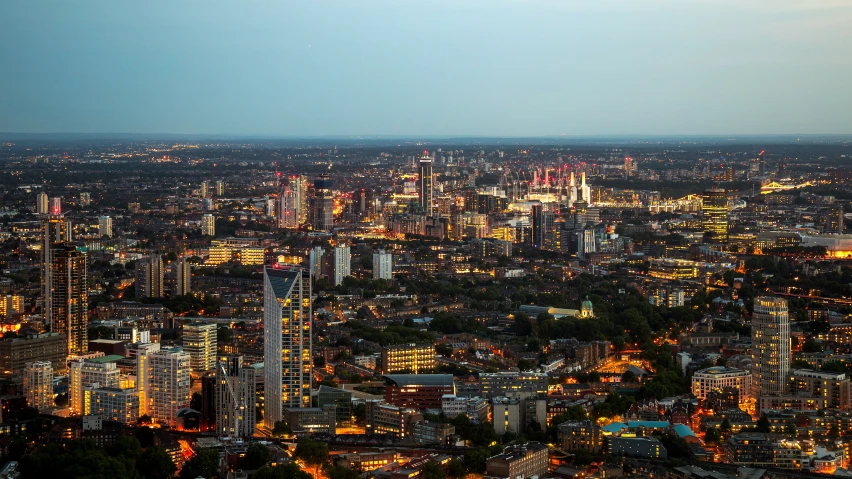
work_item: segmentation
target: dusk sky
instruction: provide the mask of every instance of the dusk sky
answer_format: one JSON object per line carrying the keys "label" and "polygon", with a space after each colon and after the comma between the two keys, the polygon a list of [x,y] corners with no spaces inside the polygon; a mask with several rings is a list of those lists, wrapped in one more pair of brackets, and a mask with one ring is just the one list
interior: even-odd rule
{"label": "dusk sky", "polygon": [[492,136],[681,134],[852,133],[852,1],[598,0],[377,0],[301,1],[61,0],[53,1],[5,0],[0,3],[0,132],[25,132],[225,134],[277,137],[337,135],[483,135]]}

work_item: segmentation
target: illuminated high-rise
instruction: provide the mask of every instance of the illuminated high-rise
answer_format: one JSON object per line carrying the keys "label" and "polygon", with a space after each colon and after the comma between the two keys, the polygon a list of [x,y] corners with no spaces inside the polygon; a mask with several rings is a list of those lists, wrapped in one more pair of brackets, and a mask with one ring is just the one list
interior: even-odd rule
{"label": "illuminated high-rise", "polygon": [[220,197],[224,196],[225,186],[225,184],[223,180],[217,180],[215,184],[216,196]]}
{"label": "illuminated high-rise", "polygon": [[312,316],[310,275],[298,267],[267,266],[264,270],[264,350],[265,400],[264,425],[271,430],[276,422],[283,419],[283,407],[309,407],[312,377],[311,367],[312,353],[312,339],[311,332]]}
{"label": "illuminated high-rise", "polygon": [[175,282],[174,284],[175,288],[173,294],[179,296],[186,295],[191,293],[191,265],[185,257],[174,262],[172,267],[174,272]]}
{"label": "illuminated high-rise", "polygon": [[706,233],[712,233],[715,237],[716,241],[726,242],[728,234],[728,206],[726,189],[713,187],[704,191],[702,198],[703,225]]}
{"label": "illuminated high-rise", "polygon": [[99,233],[101,236],[112,237],[113,235],[112,218],[109,216],[100,216],[98,221],[99,225]]}
{"label": "illuminated high-rise", "polygon": [[44,322],[47,328],[52,330],[55,321],[50,306],[53,302],[54,286],[54,272],[51,268],[56,247],[61,244],[70,242],[72,230],[70,222],[60,215],[51,215],[42,222],[41,233],[42,265],[41,289],[42,297]]}
{"label": "illuminated high-rise", "polygon": [[24,376],[24,391],[27,398],[28,405],[41,411],[54,407],[53,386],[53,368],[50,361],[34,361],[36,362],[27,363]]}
{"label": "illuminated high-rise", "polygon": [[36,213],[41,215],[48,214],[49,204],[49,199],[47,193],[41,192],[37,195],[36,204]]}
{"label": "illuminated high-rise", "polygon": [[311,226],[314,231],[333,231],[334,212],[333,188],[333,182],[327,174],[321,174],[314,182],[314,195],[311,201]]}
{"label": "illuminated high-rise", "polygon": [[764,396],[771,396],[784,394],[787,389],[787,385],[791,358],[790,321],[787,303],[785,299],[774,297],[762,296],[754,299],[754,312],[751,323],[752,335],[752,376],[753,397]]}
{"label": "illuminated high-rise", "polygon": [[61,243],[54,246],[51,251],[51,260],[46,270],[49,278],[48,299],[44,305],[45,317],[49,318],[51,331],[65,334],[67,338],[67,355],[74,355],[85,354],[88,350],[88,305],[87,262],[85,253],[70,243]]}
{"label": "illuminated high-rise", "polygon": [[202,373],[212,370],[215,366],[217,346],[217,328],[216,324],[210,323],[193,323],[184,325],[182,337],[183,348],[190,356],[190,366],[193,373]]}
{"label": "illuminated high-rise", "polygon": [[276,212],[277,227],[282,228],[297,229],[300,223],[299,218],[300,208],[299,193],[295,184],[288,182],[283,182],[280,186],[275,208]]}
{"label": "illuminated high-rise", "polygon": [[215,236],[215,217],[211,214],[203,214],[201,221],[201,229],[202,235],[207,236]]}
{"label": "illuminated high-rise", "polygon": [[137,261],[135,267],[135,288],[136,296],[140,298],[150,297],[151,298],[158,298],[164,296],[163,278],[163,265],[162,258],[157,253]]}
{"label": "illuminated high-rise", "polygon": [[[182,409],[190,406],[190,383],[191,379],[190,368],[190,355],[179,347],[156,351],[139,350],[139,354],[143,356],[144,367],[137,371],[137,391],[140,387],[139,376],[145,376],[141,384],[145,391],[140,391],[140,413],[149,415],[155,422],[175,427],[177,423],[177,413]],[[140,363],[137,360],[137,369]]]}
{"label": "illuminated high-rise", "polygon": [[379,250],[373,254],[373,279],[380,279],[391,280],[393,271],[393,257],[392,253],[387,252],[384,250]]}
{"label": "illuminated high-rise", "polygon": [[333,284],[335,286],[342,284],[344,278],[350,275],[351,252],[349,246],[339,245],[334,247],[334,261]]}
{"label": "illuminated high-rise", "polygon": [[215,376],[216,386],[215,390],[216,402],[216,429],[219,436],[251,437],[255,434],[256,420],[256,371],[253,367],[244,364],[242,356],[226,356],[218,359],[216,366]]}
{"label": "illuminated high-rise", "polygon": [[419,161],[419,176],[418,180],[419,184],[419,201],[426,215],[431,217],[433,214],[433,182],[432,159],[424,154]]}

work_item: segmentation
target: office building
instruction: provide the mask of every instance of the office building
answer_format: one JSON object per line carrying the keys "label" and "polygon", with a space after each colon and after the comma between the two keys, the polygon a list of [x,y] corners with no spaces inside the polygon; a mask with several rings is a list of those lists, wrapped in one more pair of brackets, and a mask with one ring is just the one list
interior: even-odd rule
{"label": "office building", "polygon": [[426,421],[415,423],[414,430],[414,441],[416,444],[431,445],[449,445],[450,436],[456,434],[455,426],[447,423],[439,423]]}
{"label": "office building", "polygon": [[222,240],[212,240],[209,250],[209,256],[206,262],[207,265],[215,266],[226,263],[238,263],[245,266],[258,265],[264,264],[266,250],[260,246],[256,239],[248,240],[237,238],[230,238]]}
{"label": "office building", "polygon": [[387,374],[401,372],[412,373],[417,374],[434,370],[437,366],[435,355],[435,347],[431,344],[415,344],[390,345],[383,347],[381,351],[381,371]]}
{"label": "office building", "polygon": [[543,477],[548,473],[549,457],[549,450],[547,446],[539,443],[530,442],[523,445],[514,445],[504,448],[503,453],[486,459],[486,476],[495,478],[518,479],[525,479],[533,477]]}
{"label": "office building", "polygon": [[207,236],[215,236],[215,217],[211,214],[204,214],[201,219],[201,231],[202,235]]}
{"label": "office building", "polygon": [[22,314],[24,311],[24,296],[17,294],[0,294],[0,317],[10,318],[15,315]]}
{"label": "office building", "polygon": [[191,294],[191,271],[192,267],[185,257],[174,262],[173,267],[172,265],[175,280],[174,287],[174,295],[181,296]]}
{"label": "office building", "polygon": [[264,271],[264,351],[265,401],[264,424],[268,429],[272,429],[276,421],[283,420],[283,407],[309,407],[312,378],[311,370],[312,352],[312,315],[310,275],[300,268],[266,267]]}
{"label": "office building", "polygon": [[[189,407],[190,399],[190,355],[178,346],[170,349],[154,351],[140,350],[139,355],[144,357],[144,368],[137,371],[137,390],[144,387],[144,393],[140,390],[140,413],[149,415],[155,422],[174,427],[177,425],[177,414],[181,409]],[[144,380],[140,383],[138,376],[144,375]]]}
{"label": "office building", "polygon": [[10,338],[0,339],[0,379],[4,380],[23,377],[28,362],[45,361],[50,362],[55,373],[62,373],[66,372],[67,338],[64,334],[51,332],[47,333]]}
{"label": "office building", "polygon": [[717,366],[697,371],[692,378],[692,392],[696,397],[702,401],[707,399],[713,391],[721,391],[726,388],[731,388],[737,391],[739,405],[744,405],[748,403],[752,392],[752,376],[751,372],[739,369],[729,368],[722,366]]}
{"label": "office building", "polygon": [[483,397],[489,399],[502,396],[507,397],[535,394],[547,394],[548,388],[548,384],[547,375],[543,373],[527,372],[496,372],[494,373],[484,373],[480,374],[480,381]]}
{"label": "office building", "polygon": [[401,407],[423,409],[440,409],[443,395],[455,394],[455,386],[452,374],[387,374],[382,377],[385,381],[385,402]]}
{"label": "office building", "polygon": [[702,196],[702,202],[703,224],[705,233],[712,233],[715,241],[726,242],[728,234],[728,203],[726,190],[722,188],[714,188],[716,187],[705,190]]}
{"label": "office building", "polygon": [[418,180],[419,184],[419,201],[424,213],[428,216],[433,216],[433,182],[432,159],[424,154],[419,161],[419,176]]}
{"label": "office building", "polygon": [[202,373],[213,370],[216,365],[217,339],[217,324],[196,322],[184,325],[182,334],[183,350],[190,355],[190,368],[192,373]]}
{"label": "office building", "polygon": [[588,420],[582,420],[580,421],[569,421],[558,425],[557,430],[558,443],[561,449],[568,451],[576,451],[581,450],[596,454],[600,453],[604,442],[601,428],[595,422]]}
{"label": "office building", "polygon": [[137,261],[135,267],[135,285],[136,297],[143,298],[147,297],[152,298],[159,298],[164,296],[163,275],[163,265],[162,258],[157,254],[153,254]]}
{"label": "office building", "polygon": [[88,298],[87,265],[86,254],[69,243],[62,243],[53,246],[50,254],[51,261],[46,271],[50,286],[47,296],[48,301],[44,303],[46,319],[50,321],[50,330],[66,335],[67,341],[67,355],[74,355],[85,354],[88,350]]}
{"label": "office building", "polygon": [[336,430],[336,417],[335,406],[330,405],[319,407],[285,407],[283,410],[283,419],[294,433],[306,433],[310,434],[315,433],[335,434]]}
{"label": "office building", "polygon": [[84,389],[90,387],[96,385],[96,387],[109,387],[118,388],[120,385],[120,372],[115,362],[99,362],[91,360],[77,360],[70,363],[69,385],[68,388],[69,406],[73,415],[83,415],[88,414],[86,407]]}
{"label": "office building", "polygon": [[752,385],[754,397],[765,395],[771,396],[784,394],[786,390],[791,360],[790,323],[787,302],[781,298],[763,296],[755,298],[752,322]]}
{"label": "office building", "polygon": [[[445,417],[452,419],[458,416],[463,415],[467,416],[471,423],[476,424],[487,422],[490,410],[489,402],[483,398],[479,397],[464,397],[453,395],[443,395],[441,403],[441,410]],[[462,394],[458,387],[457,388],[457,394]]]}
{"label": "office building", "polygon": [[651,437],[628,437],[614,436],[609,438],[609,446],[608,453],[612,455],[619,455],[657,459],[667,459],[667,450],[657,438]]}
{"label": "office building", "polygon": [[104,421],[111,421],[126,425],[135,425],[138,421],[140,414],[139,392],[134,389],[125,389],[114,387],[89,386],[84,388],[84,415],[94,415],[101,416]]}
{"label": "office building", "polygon": [[351,426],[352,408],[352,392],[323,385],[320,385],[317,396],[319,398],[317,403],[319,407],[331,406],[335,406],[335,422],[337,427],[347,428]]}
{"label": "office building", "polygon": [[98,220],[99,232],[100,236],[105,236],[111,238],[113,235],[112,218],[109,216],[100,216]]}
{"label": "office building", "polygon": [[147,372],[149,368],[150,356],[154,353],[160,351],[160,343],[130,343],[125,346],[126,352],[128,357],[136,360],[136,389],[139,394],[140,410],[140,414],[146,414],[148,399],[149,381]]}
{"label": "office building", "polygon": [[350,271],[351,255],[349,246],[341,245],[334,247],[334,260],[333,285],[336,286],[342,284],[344,278],[350,275]]}
{"label": "office building", "polygon": [[36,204],[36,213],[42,215],[48,214],[49,208],[49,199],[47,193],[41,192],[37,195]]}
{"label": "office building", "polygon": [[818,399],[819,409],[829,409],[848,410],[852,409],[852,402],[849,378],[843,373],[810,370],[806,369],[790,369],[789,394],[796,397],[809,397]]}
{"label": "office building", "polygon": [[314,231],[318,231],[329,232],[333,230],[334,211],[333,182],[327,174],[321,174],[314,182],[314,195],[311,201],[311,226]]}
{"label": "office building", "polygon": [[54,407],[53,380],[53,368],[51,362],[47,361],[36,361],[27,364],[24,376],[24,391],[27,398],[27,402],[29,406],[37,409],[43,411]]}
{"label": "office building", "polygon": [[372,399],[365,400],[365,430],[367,434],[390,434],[400,438],[410,437],[414,431],[414,425],[424,418],[416,409],[397,406],[380,400]]}
{"label": "office building", "polygon": [[393,255],[383,250],[379,250],[373,254],[373,279],[380,279],[391,280],[393,277]]}
{"label": "office building", "polygon": [[216,430],[218,435],[236,437],[253,437],[256,427],[256,370],[243,362],[243,356],[227,356],[218,359],[215,373],[216,381]]}

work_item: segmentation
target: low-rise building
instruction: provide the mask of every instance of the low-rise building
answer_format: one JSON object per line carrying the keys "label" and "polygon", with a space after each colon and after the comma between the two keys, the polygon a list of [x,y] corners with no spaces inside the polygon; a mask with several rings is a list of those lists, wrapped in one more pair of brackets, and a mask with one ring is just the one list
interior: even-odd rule
{"label": "low-rise building", "polygon": [[488,458],[486,462],[486,476],[498,478],[525,479],[535,476],[542,477],[547,473],[549,461],[549,451],[547,446],[539,443],[528,443],[526,444],[506,447],[501,454]]}

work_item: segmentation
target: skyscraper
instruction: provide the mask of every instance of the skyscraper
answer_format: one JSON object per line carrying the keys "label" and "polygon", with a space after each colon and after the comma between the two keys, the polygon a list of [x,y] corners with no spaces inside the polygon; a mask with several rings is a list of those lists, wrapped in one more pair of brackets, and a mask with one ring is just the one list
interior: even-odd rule
{"label": "skyscraper", "polygon": [[332,188],[334,183],[327,174],[321,174],[314,182],[314,196],[311,200],[311,223],[313,231],[333,231],[334,208],[333,193]]}
{"label": "skyscraper", "polygon": [[425,154],[419,159],[419,176],[418,180],[419,184],[419,196],[420,204],[427,216],[433,216],[433,184],[432,159]]}
{"label": "skyscraper", "polygon": [[584,170],[581,174],[581,178],[580,195],[581,196],[580,200],[589,204],[592,203],[590,187],[586,183],[586,174]]}
{"label": "skyscraper", "polygon": [[226,356],[218,359],[216,367],[216,428],[218,436],[252,437],[255,431],[256,423],[256,372],[254,368],[243,364],[243,356]]}
{"label": "skyscraper", "polygon": [[24,378],[24,389],[27,399],[28,405],[41,411],[54,407],[53,386],[53,368],[51,362],[47,361],[36,361],[31,363],[27,363]]}
{"label": "skyscraper", "polygon": [[205,180],[201,183],[200,192],[200,196],[201,198],[205,198],[209,196],[210,191],[209,190],[209,182]]}
{"label": "skyscraper", "polygon": [[532,243],[534,247],[545,250],[554,250],[554,243],[555,213],[548,211],[544,211],[543,206],[539,204],[532,206],[531,215]]}
{"label": "skyscraper", "polygon": [[112,237],[113,235],[112,224],[112,220],[110,216],[99,216],[99,233],[101,236]]}
{"label": "skyscraper", "polygon": [[203,214],[201,221],[201,229],[202,235],[207,236],[215,236],[215,217],[211,214]]}
{"label": "skyscraper", "polygon": [[50,317],[51,331],[65,334],[68,342],[67,355],[85,354],[88,350],[88,295],[86,254],[69,243],[60,243],[53,248],[51,262],[48,268],[50,281],[49,302],[45,302],[46,317]]}
{"label": "skyscraper", "polygon": [[755,298],[754,305],[754,312],[751,325],[752,331],[752,366],[754,397],[784,394],[787,388],[788,375],[791,361],[790,324],[787,302],[781,298],[764,296]]}
{"label": "skyscraper", "polygon": [[77,415],[88,414],[86,407],[84,393],[84,389],[93,384],[98,384],[99,387],[105,387],[117,388],[120,384],[119,376],[120,372],[117,368],[116,363],[111,362],[101,363],[93,362],[85,360],[72,361],[70,366],[69,383],[68,387],[69,391],[69,405],[72,414]]}
{"label": "skyscraper", "polygon": [[61,207],[61,198],[55,197],[50,199],[49,214],[58,216],[62,214]]}
{"label": "skyscraper", "polygon": [[[145,369],[137,372],[137,382],[139,375],[144,375],[144,394],[140,391],[140,410],[140,414],[147,414],[156,422],[175,426],[177,422],[177,411],[190,406],[190,355],[179,347],[169,349],[151,352],[143,350],[138,353],[144,356]],[[141,403],[144,396],[145,404]]]}
{"label": "skyscraper", "polygon": [[217,327],[214,323],[200,323],[184,324],[182,336],[183,348],[190,356],[190,363],[191,371],[195,373],[201,373],[212,370],[215,366],[217,345]]}
{"label": "skyscraper", "polygon": [[224,196],[225,186],[225,184],[223,180],[217,180],[215,184],[216,194],[217,197],[220,197]]}
{"label": "skyscraper", "polygon": [[373,254],[373,279],[380,279],[391,280],[393,271],[393,255],[383,250],[379,250]]}
{"label": "skyscraper", "polygon": [[718,188],[714,187],[704,191],[702,198],[702,210],[704,218],[703,222],[705,232],[713,233],[716,241],[726,242],[728,234],[728,207],[726,190],[722,188]]}
{"label": "skyscraper", "polygon": [[300,205],[299,203],[298,192],[290,182],[283,182],[280,186],[278,196],[276,200],[276,217],[279,228],[297,229],[299,226],[299,211]]}
{"label": "skyscraper", "polygon": [[48,214],[49,206],[49,201],[48,196],[45,192],[41,192],[37,195],[36,204],[36,214]]}
{"label": "skyscraper", "polygon": [[175,287],[174,294],[180,296],[192,293],[191,292],[191,265],[185,257],[174,262],[172,267],[174,272],[175,280]]}
{"label": "skyscraper", "polygon": [[140,298],[146,297],[157,298],[164,296],[163,277],[163,266],[162,259],[157,253],[137,261],[135,267],[135,286],[136,296]]}
{"label": "skyscraper", "polygon": [[351,255],[349,246],[341,245],[334,247],[334,270],[333,285],[336,286],[342,284],[344,278],[350,275],[350,269]]}
{"label": "skyscraper", "polygon": [[41,231],[42,245],[42,267],[41,288],[44,318],[45,324],[47,328],[53,330],[55,320],[51,307],[53,303],[54,285],[54,272],[52,268],[55,249],[58,245],[71,241],[71,234],[72,230],[70,222],[64,219],[61,215],[47,217],[43,222]]}
{"label": "skyscraper", "polygon": [[271,430],[276,422],[282,420],[284,407],[310,407],[312,345],[311,332],[312,316],[310,275],[296,267],[267,266],[264,270],[264,350],[265,400],[264,425]]}

